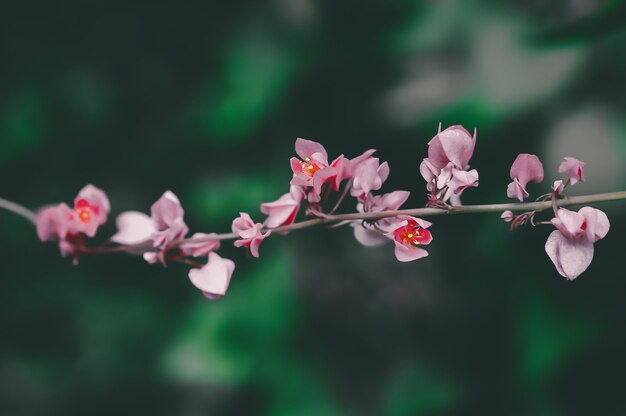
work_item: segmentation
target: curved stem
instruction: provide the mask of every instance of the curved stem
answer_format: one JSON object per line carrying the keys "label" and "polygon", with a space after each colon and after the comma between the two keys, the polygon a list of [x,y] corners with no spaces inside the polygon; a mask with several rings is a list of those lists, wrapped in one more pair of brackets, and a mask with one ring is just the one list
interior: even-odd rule
{"label": "curved stem", "polygon": [[[447,208],[422,208],[375,212],[340,214],[333,215],[324,213],[324,216],[274,228],[267,228],[263,230],[275,233],[288,232],[324,224],[335,224],[356,221],[372,221],[402,215],[424,217],[451,214],[470,214],[500,212],[507,210],[520,212],[541,211],[552,208],[554,203],[552,200],[523,203],[512,203],[456,206],[451,206]],[[614,192],[571,197],[554,201],[558,207],[577,205],[620,200],[626,200],[626,191]],[[158,250],[150,242],[134,245],[118,246],[85,247],[80,251],[85,254],[94,254],[120,252],[139,253]],[[167,249],[176,248],[186,243],[195,243],[216,240],[231,240],[240,238],[235,233],[223,233],[208,237],[192,238],[174,240],[168,244]],[[0,207],[22,216],[35,224],[35,213],[22,206],[0,198]]]}
{"label": "curved stem", "polygon": [[0,208],[4,209],[8,211],[12,212],[25,218],[33,224],[35,224],[36,220],[36,214],[32,211],[20,205],[6,199],[0,198]]}

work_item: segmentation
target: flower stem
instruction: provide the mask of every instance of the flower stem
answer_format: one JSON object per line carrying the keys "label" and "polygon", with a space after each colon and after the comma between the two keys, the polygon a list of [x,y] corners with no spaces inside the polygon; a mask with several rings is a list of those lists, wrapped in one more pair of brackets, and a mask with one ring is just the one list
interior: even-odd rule
{"label": "flower stem", "polygon": [[6,199],[0,198],[0,208],[12,212],[25,218],[33,224],[35,224],[36,218],[36,214],[32,211],[20,205]]}
{"label": "flower stem", "polygon": [[[511,203],[476,205],[448,206],[448,208],[422,208],[375,212],[341,214],[333,215],[324,213],[324,216],[274,228],[267,228],[263,231],[270,231],[277,233],[297,230],[325,224],[338,224],[364,220],[372,222],[380,219],[404,215],[423,217],[452,214],[471,214],[501,212],[507,210],[520,212],[542,211],[553,207],[553,200],[522,203]],[[626,200],[626,191],[568,197],[554,201],[558,207],[587,204],[620,200]],[[94,254],[118,252],[128,252],[136,254],[156,250],[151,243],[142,243],[137,245],[117,246],[84,247],[81,252],[85,254]],[[181,239],[175,240],[168,244],[167,249],[172,249],[180,246],[185,243],[193,243],[217,240],[233,240],[240,237],[233,233],[223,233],[208,237]],[[35,213],[22,206],[0,198],[0,207],[24,217],[35,224]]]}

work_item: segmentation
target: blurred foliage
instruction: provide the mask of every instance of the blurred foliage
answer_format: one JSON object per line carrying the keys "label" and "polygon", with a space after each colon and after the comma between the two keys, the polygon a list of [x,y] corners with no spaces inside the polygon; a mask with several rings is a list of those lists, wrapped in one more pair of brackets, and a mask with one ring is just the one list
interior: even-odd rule
{"label": "blurred foliage", "polygon": [[[294,138],[303,137],[323,142],[331,155],[354,156],[371,147],[392,167],[386,190],[410,189],[409,206],[424,205],[426,192],[417,167],[439,122],[478,128],[478,143],[472,164],[481,174],[480,187],[464,193],[465,203],[504,202],[510,164],[519,152],[539,153],[546,168],[546,183],[529,188],[537,196],[557,177],[556,166],[566,154],[588,161],[587,183],[576,186],[577,194],[624,189],[626,182],[626,131],[623,116],[626,100],[626,37],[623,0],[561,0],[552,2],[420,1],[239,0],[234,2],[148,3],[2,3],[0,15],[0,195],[34,208],[70,199],[89,181],[108,191],[115,215],[127,209],[146,210],[166,188],[177,192],[186,210],[186,220],[194,231],[228,231],[230,220],[242,210],[259,219],[258,204],[287,192]],[[259,261],[225,244],[222,252],[238,264],[228,295],[218,302],[206,302],[188,282],[185,266],[152,267],[134,256],[88,257],[77,268],[58,256],[57,246],[40,244],[31,226],[21,219],[0,211],[0,275],[4,285],[0,295],[0,415],[210,414],[215,415],[553,415],[626,414],[620,377],[626,370],[626,336],[622,331],[624,273],[619,263],[626,219],[623,202],[602,204],[612,223],[610,234],[598,244],[591,268],[573,283],[559,277],[543,250],[547,229],[527,227],[512,234],[496,215],[436,219],[428,258],[412,264],[397,264],[389,247],[367,249],[356,244],[349,229],[310,229],[264,242]],[[98,234],[101,242],[115,230],[112,220]]]}

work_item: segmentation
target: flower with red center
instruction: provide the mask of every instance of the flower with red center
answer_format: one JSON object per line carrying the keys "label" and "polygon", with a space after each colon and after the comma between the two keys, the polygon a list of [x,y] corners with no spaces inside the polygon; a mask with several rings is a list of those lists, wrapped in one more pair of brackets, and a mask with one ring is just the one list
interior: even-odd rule
{"label": "flower with red center", "polygon": [[[375,247],[383,244],[389,240],[384,234],[390,231],[397,222],[396,218],[390,217],[380,219],[374,222],[368,222],[362,221],[350,223],[354,230],[354,235],[356,240],[363,245],[367,247]],[[408,198],[410,194],[408,191],[395,191],[387,194],[373,196],[369,193],[363,202],[357,204],[357,211],[363,213],[371,213],[399,209]]]}
{"label": "flower with red center", "polygon": [[73,209],[64,203],[55,206],[42,209],[37,215],[36,220],[37,233],[41,241],[47,241],[53,239],[58,240],[62,255],[72,254],[75,250],[74,244],[83,240],[81,236],[94,237],[100,225],[104,224],[107,219],[107,215],[110,210],[110,204],[105,192],[92,185],[88,185],[81,189],[74,201]]}
{"label": "flower with red center", "polygon": [[561,275],[570,280],[574,279],[586,270],[593,258],[594,252],[594,243],[605,237],[611,225],[605,213],[597,209],[589,207],[583,207],[577,213],[560,207],[557,212],[557,216],[550,221],[557,228],[550,235],[545,245],[546,252]]}
{"label": "flower with red center", "polygon": [[530,195],[526,190],[526,185],[530,182],[541,182],[544,177],[544,172],[542,164],[538,157],[532,154],[523,153],[518,155],[512,165],[510,171],[510,177],[513,181],[507,186],[507,196],[510,198],[516,198],[521,202]]}
{"label": "flower with red center", "polygon": [[578,182],[584,182],[585,180],[583,169],[586,165],[586,163],[572,157],[564,157],[564,161],[560,165],[558,171],[568,176],[569,180],[569,184],[574,185]]}
{"label": "flower with red center", "polygon": [[294,176],[291,181],[292,185],[307,187],[313,186],[313,176],[321,169],[328,167],[328,156],[326,150],[320,143],[300,138],[297,138],[295,145],[295,150],[300,159],[294,157],[291,160],[291,165]]}
{"label": "flower with red center", "polygon": [[241,239],[234,242],[235,247],[249,247],[252,255],[257,258],[259,257],[259,247],[264,238],[268,237],[271,232],[261,233],[263,225],[259,223],[255,223],[247,213],[240,213],[240,216],[234,219],[232,223],[232,232],[240,237]]}
{"label": "flower with red center", "polygon": [[419,218],[401,215],[396,217],[398,221],[394,227],[393,231],[388,232],[386,235],[394,241],[395,247],[394,253],[397,259],[402,262],[407,262],[419,259],[428,256],[428,252],[419,246],[429,245],[432,240],[432,235],[427,229],[432,224]]}

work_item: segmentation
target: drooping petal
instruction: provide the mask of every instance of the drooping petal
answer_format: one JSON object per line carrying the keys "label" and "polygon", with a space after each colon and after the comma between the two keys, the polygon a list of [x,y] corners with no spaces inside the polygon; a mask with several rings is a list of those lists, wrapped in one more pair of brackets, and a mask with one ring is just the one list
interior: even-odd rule
{"label": "drooping petal", "polygon": [[397,241],[394,241],[395,246],[394,253],[398,261],[403,262],[408,262],[412,261],[428,256],[428,252],[420,247],[411,246],[407,246]]}
{"label": "drooping petal", "polygon": [[593,244],[585,238],[568,238],[562,234],[558,229],[551,233],[546,242],[545,247],[546,252],[560,274],[569,280],[573,280],[586,270],[590,264],[593,258],[594,250]]}
{"label": "drooping petal", "polygon": [[584,182],[585,180],[583,169],[586,165],[586,163],[572,157],[565,157],[563,162],[560,165],[558,171],[568,176],[570,184],[573,185],[580,181],[580,182]]}
{"label": "drooping petal", "polygon": [[225,295],[227,290],[235,268],[234,262],[228,259],[223,258],[211,251],[208,256],[208,261],[206,265],[201,268],[191,269],[189,272],[189,278],[192,284],[197,288],[202,291],[204,296],[212,300],[216,300]]}
{"label": "drooping petal", "polygon": [[118,244],[129,245],[139,244],[150,240],[157,229],[155,221],[150,217],[143,213],[135,211],[128,211],[120,214],[116,219],[117,233],[111,237],[111,241],[118,243]]}
{"label": "drooping petal", "polygon": [[389,241],[387,237],[379,231],[367,229],[360,223],[352,223],[354,234],[355,239],[361,244],[366,247],[377,247],[382,245]]}

